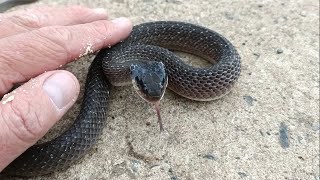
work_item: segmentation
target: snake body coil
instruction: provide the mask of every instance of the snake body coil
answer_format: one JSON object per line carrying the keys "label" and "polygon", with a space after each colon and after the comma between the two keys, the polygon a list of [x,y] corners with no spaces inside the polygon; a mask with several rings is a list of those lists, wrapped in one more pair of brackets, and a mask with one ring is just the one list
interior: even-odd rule
{"label": "snake body coil", "polygon": [[[100,136],[106,123],[107,115],[107,110],[110,93],[111,84],[119,84],[126,83],[130,80],[128,68],[131,61],[160,61],[164,63],[168,77],[168,87],[175,92],[183,96],[191,99],[204,101],[218,98],[226,94],[234,84],[240,75],[240,58],[236,50],[230,42],[219,34],[211,30],[198,26],[186,23],[178,22],[161,21],[142,24],[135,26],[130,36],[124,41],[111,48],[107,48],[100,51],[89,68],[84,97],[80,113],[72,126],[65,132],[54,140],[38,145],[33,146],[25,152],[4,169],[3,174],[26,176],[33,176],[47,174],[66,167],[70,165],[76,160],[82,157],[92,146]],[[164,48],[186,52],[197,55],[215,64],[207,68],[194,68],[183,63],[176,55]]]}

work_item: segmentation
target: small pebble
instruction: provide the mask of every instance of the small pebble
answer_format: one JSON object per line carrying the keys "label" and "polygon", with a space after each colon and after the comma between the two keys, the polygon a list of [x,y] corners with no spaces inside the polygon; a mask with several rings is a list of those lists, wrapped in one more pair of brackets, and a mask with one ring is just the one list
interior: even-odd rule
{"label": "small pebble", "polygon": [[242,178],[247,177],[247,174],[243,172],[238,172],[238,175]]}
{"label": "small pebble", "polygon": [[169,175],[171,180],[177,180],[178,179],[176,175],[175,175],[173,170],[172,169],[171,167],[168,171]]}
{"label": "small pebble", "polygon": [[320,129],[320,125],[317,121],[316,123],[313,123],[312,126],[312,130],[317,131],[319,131]]}
{"label": "small pebble", "polygon": [[307,15],[306,11],[302,11],[300,14],[301,16],[306,17]]}
{"label": "small pebble", "polygon": [[132,160],[131,163],[131,170],[132,168],[133,172],[137,172],[139,168],[141,163],[139,162],[141,161],[136,160]]}
{"label": "small pebble", "polygon": [[288,127],[285,123],[281,122],[279,130],[279,138],[281,146],[281,147],[285,149],[289,147],[289,142]]}
{"label": "small pebble", "polygon": [[181,4],[183,2],[176,0],[166,0],[166,2],[171,3],[177,4]]}
{"label": "small pebble", "polygon": [[262,136],[264,136],[264,134],[261,129],[259,131]]}
{"label": "small pebble", "polygon": [[243,98],[247,103],[248,105],[253,106],[253,102],[256,101],[257,101],[257,100],[250,96],[243,96]]}
{"label": "small pebble", "polygon": [[207,154],[203,156],[205,158],[211,160],[216,160],[217,158],[210,154]]}
{"label": "small pebble", "polygon": [[277,54],[282,54],[283,52],[283,50],[281,49],[277,49],[276,53],[277,51]]}
{"label": "small pebble", "polygon": [[260,54],[258,53],[253,53],[254,57],[255,55],[257,60],[260,56]]}
{"label": "small pebble", "polygon": [[230,20],[234,20],[234,17],[232,16],[233,15],[227,12],[224,13],[224,14],[227,19]]}

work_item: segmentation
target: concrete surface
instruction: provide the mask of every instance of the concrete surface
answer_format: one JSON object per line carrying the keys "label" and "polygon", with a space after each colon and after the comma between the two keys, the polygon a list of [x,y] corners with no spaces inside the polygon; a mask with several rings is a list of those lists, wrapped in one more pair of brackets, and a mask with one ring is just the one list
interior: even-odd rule
{"label": "concrete surface", "polygon": [[[206,103],[187,100],[168,91],[162,102],[162,112],[166,132],[160,134],[154,109],[136,96],[131,87],[116,88],[113,93],[108,125],[101,139],[91,152],[80,161],[65,171],[57,172],[49,176],[35,179],[147,179],[265,179],[320,179],[319,162],[319,0],[304,0],[255,1],[251,0],[239,1],[162,0],[80,0],[58,1],[44,0],[38,3],[17,8],[26,8],[44,5],[69,5],[80,4],[92,7],[104,7],[112,18],[123,16],[130,17],[135,24],[158,20],[177,20],[190,22],[202,25],[217,31],[227,37],[238,49],[242,58],[242,73],[239,81],[230,94],[220,100]],[[67,66],[83,83],[90,61],[88,57]],[[47,138],[56,135],[72,121],[62,120],[50,133]],[[79,110],[76,106],[64,119],[73,118]],[[148,121],[151,125],[147,126]]]}

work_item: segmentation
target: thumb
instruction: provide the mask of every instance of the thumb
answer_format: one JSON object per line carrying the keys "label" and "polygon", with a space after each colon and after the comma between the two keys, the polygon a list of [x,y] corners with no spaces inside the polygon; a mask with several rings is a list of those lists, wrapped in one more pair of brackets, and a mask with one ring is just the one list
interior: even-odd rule
{"label": "thumb", "polygon": [[0,171],[12,161],[40,139],[66,112],[74,103],[78,96],[80,87],[76,77],[67,71],[58,70],[47,72],[29,81],[10,93],[4,96],[0,103]]}

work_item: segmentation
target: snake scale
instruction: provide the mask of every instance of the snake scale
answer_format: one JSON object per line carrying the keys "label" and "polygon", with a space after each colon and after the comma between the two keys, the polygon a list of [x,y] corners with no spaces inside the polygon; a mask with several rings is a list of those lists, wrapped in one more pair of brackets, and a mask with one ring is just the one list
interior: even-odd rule
{"label": "snake scale", "polygon": [[[71,127],[65,132],[55,139],[43,144],[35,145],[31,147],[4,169],[3,174],[26,176],[33,176],[47,174],[67,167],[80,158],[91,148],[100,137],[106,124],[111,85],[112,86],[110,82],[116,83],[116,81],[127,81],[128,77],[121,76],[131,76],[127,66],[129,61],[160,61],[164,64],[168,79],[168,87],[173,91],[185,97],[195,100],[205,101],[219,98],[227,93],[237,80],[240,74],[240,56],[232,44],[225,38],[221,35],[209,29],[200,26],[182,22],[164,21],[159,21],[136,25],[127,39],[110,48],[103,49],[97,54],[90,67],[87,76],[84,97],[80,113]],[[166,49],[187,52],[201,57],[215,64],[205,68],[194,68],[184,63],[172,52]]]}

